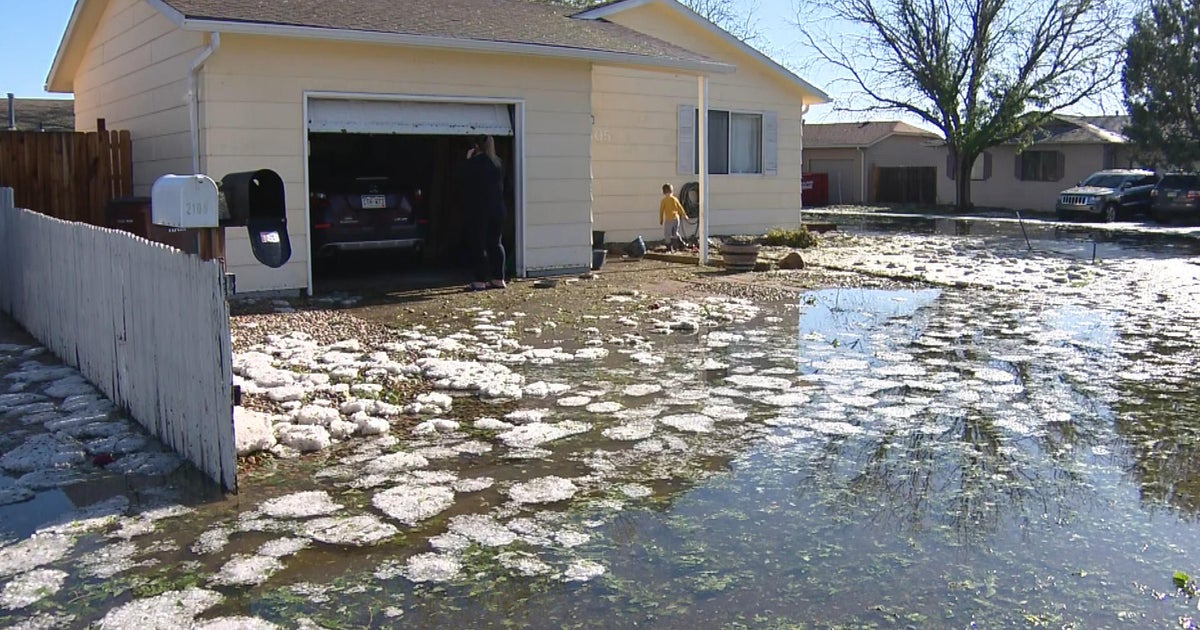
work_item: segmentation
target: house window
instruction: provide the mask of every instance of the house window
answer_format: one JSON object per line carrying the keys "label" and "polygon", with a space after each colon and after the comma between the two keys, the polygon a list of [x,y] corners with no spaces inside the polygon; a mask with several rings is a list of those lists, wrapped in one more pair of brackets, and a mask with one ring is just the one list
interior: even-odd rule
{"label": "house window", "polygon": [[1023,181],[1059,181],[1063,175],[1064,162],[1062,153],[1055,151],[1034,150],[1021,152],[1018,156],[1019,172],[1019,179]]}
{"label": "house window", "polygon": [[[763,115],[757,114],[741,113],[710,109],[708,113],[709,174],[763,174]],[[698,150],[695,162],[695,172],[699,174]]]}
{"label": "house window", "polygon": [[985,172],[985,167],[986,157],[984,154],[980,154],[974,161],[970,174],[970,179],[974,181],[981,181],[986,179]]}

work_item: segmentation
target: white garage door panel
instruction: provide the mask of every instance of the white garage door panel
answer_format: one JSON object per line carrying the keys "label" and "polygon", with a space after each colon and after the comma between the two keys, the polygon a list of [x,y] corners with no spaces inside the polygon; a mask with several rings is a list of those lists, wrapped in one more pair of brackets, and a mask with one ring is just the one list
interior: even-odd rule
{"label": "white garage door panel", "polygon": [[507,105],[502,104],[326,99],[311,99],[308,104],[308,130],[314,132],[333,132],[424,135],[465,135],[484,134],[506,136],[514,135]]}

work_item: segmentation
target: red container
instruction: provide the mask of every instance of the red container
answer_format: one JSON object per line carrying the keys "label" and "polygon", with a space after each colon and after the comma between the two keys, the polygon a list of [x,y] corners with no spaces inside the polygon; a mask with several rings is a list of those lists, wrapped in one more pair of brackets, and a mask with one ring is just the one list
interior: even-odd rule
{"label": "red container", "polygon": [[829,202],[829,196],[828,173],[804,173],[802,176],[802,207],[809,207],[826,206]]}

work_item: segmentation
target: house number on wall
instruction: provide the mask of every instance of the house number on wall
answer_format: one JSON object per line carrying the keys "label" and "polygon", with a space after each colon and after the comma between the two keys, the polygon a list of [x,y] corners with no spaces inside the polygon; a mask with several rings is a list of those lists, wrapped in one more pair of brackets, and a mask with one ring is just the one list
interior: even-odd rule
{"label": "house number on wall", "polygon": [[607,129],[599,128],[593,129],[593,140],[597,142],[612,142],[612,137],[611,132]]}

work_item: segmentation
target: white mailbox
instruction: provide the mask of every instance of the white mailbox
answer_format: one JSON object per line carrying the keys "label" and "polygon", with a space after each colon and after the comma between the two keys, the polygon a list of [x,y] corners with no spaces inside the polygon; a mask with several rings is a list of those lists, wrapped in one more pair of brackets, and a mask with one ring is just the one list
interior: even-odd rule
{"label": "white mailbox", "polygon": [[178,228],[215,228],[219,226],[218,198],[218,189],[214,180],[204,175],[165,175],[157,179],[151,188],[151,212],[152,224]]}

